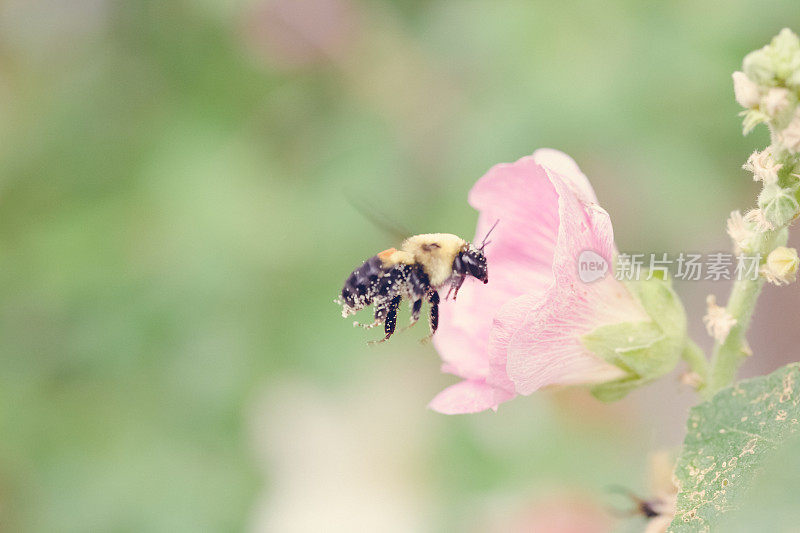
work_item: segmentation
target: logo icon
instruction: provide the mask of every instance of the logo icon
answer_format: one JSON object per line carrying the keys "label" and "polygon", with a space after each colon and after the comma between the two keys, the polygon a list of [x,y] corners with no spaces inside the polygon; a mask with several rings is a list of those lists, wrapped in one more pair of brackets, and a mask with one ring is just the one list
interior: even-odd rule
{"label": "logo icon", "polygon": [[585,250],[580,253],[578,260],[578,277],[585,283],[590,283],[603,278],[607,273],[609,269],[608,262],[599,254],[591,250]]}

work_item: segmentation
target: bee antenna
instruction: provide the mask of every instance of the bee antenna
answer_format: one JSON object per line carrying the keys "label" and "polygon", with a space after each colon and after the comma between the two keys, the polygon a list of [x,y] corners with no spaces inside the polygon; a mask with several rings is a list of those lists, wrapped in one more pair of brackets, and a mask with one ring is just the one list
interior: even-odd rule
{"label": "bee antenna", "polygon": [[487,240],[490,235],[494,229],[495,229],[499,222],[498,218],[493,225],[488,232],[487,232],[479,249],[483,251],[484,247],[491,243],[492,242]]}

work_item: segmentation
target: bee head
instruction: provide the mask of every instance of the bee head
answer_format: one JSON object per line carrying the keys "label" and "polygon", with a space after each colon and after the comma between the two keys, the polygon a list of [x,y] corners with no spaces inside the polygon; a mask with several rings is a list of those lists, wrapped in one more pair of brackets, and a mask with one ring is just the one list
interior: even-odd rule
{"label": "bee head", "polygon": [[488,238],[499,222],[498,219],[487,233],[479,247],[469,244],[463,251],[458,254],[454,263],[454,270],[463,276],[470,275],[481,281],[485,284],[488,283],[488,273],[486,257],[483,249],[489,244]]}
{"label": "bee head", "polygon": [[454,271],[464,276],[471,275],[484,283],[488,283],[488,271],[486,258],[482,247],[478,248],[473,245],[469,245],[457,255],[454,264]]}

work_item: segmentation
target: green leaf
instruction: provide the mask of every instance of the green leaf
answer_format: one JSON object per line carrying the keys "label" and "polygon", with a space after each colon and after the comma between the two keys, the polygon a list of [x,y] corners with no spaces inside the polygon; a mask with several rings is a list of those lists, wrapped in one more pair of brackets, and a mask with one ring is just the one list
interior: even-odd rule
{"label": "green leaf", "polygon": [[721,531],[720,522],[725,513],[735,508],[747,491],[763,463],[775,449],[800,427],[800,364],[793,363],[769,375],[744,381],[722,390],[710,400],[692,409],[687,426],[688,431],[675,473],[679,488],[676,516],[668,530],[673,533],[712,531]]}
{"label": "green leaf", "polygon": [[755,476],[754,482],[738,508],[722,517],[720,531],[727,533],[749,533],[756,529],[765,532],[784,532],[797,531],[800,523],[800,505],[798,505],[798,495],[800,491],[800,437],[796,434],[790,438],[765,460],[763,470]]}

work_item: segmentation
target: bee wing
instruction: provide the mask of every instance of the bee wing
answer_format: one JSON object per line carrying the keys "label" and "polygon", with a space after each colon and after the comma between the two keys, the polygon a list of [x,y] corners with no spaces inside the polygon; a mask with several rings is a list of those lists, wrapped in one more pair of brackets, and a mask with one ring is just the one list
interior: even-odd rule
{"label": "bee wing", "polygon": [[384,213],[379,213],[367,203],[360,199],[356,199],[353,195],[347,194],[346,198],[349,204],[358,212],[375,226],[386,233],[399,243],[414,235],[413,233],[401,224],[390,218]]}

